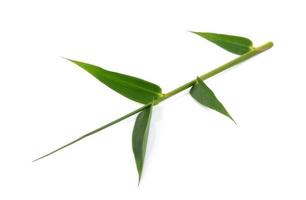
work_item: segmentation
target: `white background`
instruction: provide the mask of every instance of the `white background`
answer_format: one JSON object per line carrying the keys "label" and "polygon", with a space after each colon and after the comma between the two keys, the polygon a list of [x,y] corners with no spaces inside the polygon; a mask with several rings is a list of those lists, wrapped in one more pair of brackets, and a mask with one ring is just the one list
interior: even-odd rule
{"label": "white background", "polygon": [[[233,199],[237,200],[254,199],[306,199],[306,185],[305,70],[305,7],[302,0],[272,1],[262,0],[250,1],[236,0],[192,1],[167,1],[163,0],[145,1],[100,1],[54,0],[50,1],[26,0],[0,0],[0,7],[0,186],[0,199],[45,199],[134,199]],[[206,81],[238,123],[238,126],[219,114],[201,106],[190,97],[187,91],[157,106],[154,110],[145,166],[142,182],[137,187],[137,174],[131,148],[131,134],[135,117],[130,118],[55,155],[35,163],[30,162],[35,158],[140,106],[110,90],[81,69],[61,58],[66,57],[92,63],[116,71],[140,77],[159,84],[166,92],[236,57],[188,31],[204,31],[239,35],[251,38],[256,47],[270,40],[276,44],[272,49],[236,67]]]}

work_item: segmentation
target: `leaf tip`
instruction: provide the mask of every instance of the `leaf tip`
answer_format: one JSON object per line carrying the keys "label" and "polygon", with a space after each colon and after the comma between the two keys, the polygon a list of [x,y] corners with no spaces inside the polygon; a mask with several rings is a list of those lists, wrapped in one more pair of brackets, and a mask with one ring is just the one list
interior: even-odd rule
{"label": "leaf tip", "polygon": [[61,58],[76,64],[78,63],[78,61],[71,59],[70,59],[66,57],[61,57]]}
{"label": "leaf tip", "polygon": [[195,31],[187,30],[187,32],[193,33],[197,33]]}
{"label": "leaf tip", "polygon": [[226,115],[234,122],[236,126],[238,125],[236,121],[229,115],[231,114]]}
{"label": "leaf tip", "polygon": [[72,60],[66,57],[62,56],[61,57],[61,58],[66,60],[70,61]]}
{"label": "leaf tip", "polygon": [[188,32],[198,35],[200,35],[201,32],[193,31],[188,31]]}
{"label": "leaf tip", "polygon": [[142,175],[139,175],[138,182],[138,188],[140,186],[141,176]]}

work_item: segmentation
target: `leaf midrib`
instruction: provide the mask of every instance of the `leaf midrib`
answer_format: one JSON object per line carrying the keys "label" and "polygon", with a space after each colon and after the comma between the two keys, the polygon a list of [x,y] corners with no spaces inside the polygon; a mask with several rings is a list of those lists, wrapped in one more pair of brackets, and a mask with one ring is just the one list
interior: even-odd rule
{"label": "leaf midrib", "polygon": [[[127,85],[134,87],[152,94],[155,94],[155,96],[161,96],[162,93],[158,92],[155,92],[146,88],[138,86],[139,85],[128,82],[116,77],[110,77],[106,76],[104,77],[110,80],[112,79],[120,83],[125,83]],[[106,72],[111,73],[116,73],[111,71],[106,70],[105,70]],[[160,86],[154,85],[158,87]],[[133,78],[135,78],[134,76]],[[151,82],[150,84],[152,84]]]}
{"label": "leaf midrib", "polygon": [[224,41],[230,44],[234,44],[234,45],[242,47],[246,47],[250,49],[252,45],[251,43],[247,45],[244,45],[240,43],[235,41],[235,42],[228,40],[222,40],[212,37],[211,39],[215,41],[220,41],[218,42],[222,41],[220,42]]}

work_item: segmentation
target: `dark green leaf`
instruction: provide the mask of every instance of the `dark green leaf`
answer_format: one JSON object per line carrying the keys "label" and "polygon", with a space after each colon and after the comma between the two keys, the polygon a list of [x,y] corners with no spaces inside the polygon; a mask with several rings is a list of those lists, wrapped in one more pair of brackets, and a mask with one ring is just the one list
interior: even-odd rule
{"label": "dark green leaf", "polygon": [[151,115],[153,106],[151,103],[150,107],[147,108],[140,113],[137,117],[134,127],[132,137],[132,143],[134,156],[136,163],[137,168],[139,177],[139,183],[141,178],[144,163],[146,150],[148,137],[150,122]]}
{"label": "dark green leaf", "polygon": [[250,39],[238,36],[229,35],[212,33],[204,32],[192,32],[200,36],[221,47],[226,50],[235,54],[241,55],[246,53],[253,49],[253,45],[252,47],[252,42]]}
{"label": "dark green leaf", "polygon": [[193,98],[201,104],[214,110],[223,114],[228,117],[235,122],[233,118],[230,115],[222,104],[217,98],[211,89],[198,77],[197,78],[197,83],[191,88],[190,93]]}
{"label": "dark green leaf", "polygon": [[76,64],[91,74],[100,81],[106,85],[120,94],[130,99],[140,103],[146,104],[151,102],[152,100],[162,96],[161,89],[158,85],[155,84],[136,77],[131,76],[115,72],[109,71],[97,66],[82,62],[68,59],[72,62]]}

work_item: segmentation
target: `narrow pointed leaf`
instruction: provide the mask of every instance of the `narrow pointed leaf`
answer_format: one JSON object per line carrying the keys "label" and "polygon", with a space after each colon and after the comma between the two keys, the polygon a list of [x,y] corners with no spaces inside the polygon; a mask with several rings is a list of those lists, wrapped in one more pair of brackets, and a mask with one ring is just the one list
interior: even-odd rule
{"label": "narrow pointed leaf", "polygon": [[132,144],[134,156],[136,163],[138,173],[139,177],[138,181],[140,182],[141,177],[144,163],[146,150],[148,137],[150,122],[153,105],[153,103],[151,106],[147,108],[138,115],[134,126],[132,137]]}
{"label": "narrow pointed leaf", "polygon": [[250,39],[243,37],[230,35],[220,34],[205,32],[192,32],[208,40],[213,43],[232,53],[240,55],[244,54],[248,52],[253,49],[252,42]]}
{"label": "narrow pointed leaf", "polygon": [[230,115],[222,104],[217,98],[211,89],[198,77],[197,78],[197,83],[191,88],[190,93],[193,98],[201,104],[214,110],[228,117],[233,121],[235,122],[233,118]]}
{"label": "narrow pointed leaf", "polygon": [[100,67],[90,64],[78,61],[67,59],[76,64],[85,70],[110,88],[114,90],[120,94],[130,99],[140,103],[146,104],[151,102],[152,100],[162,96],[161,89],[158,85],[139,78],[119,73],[106,70]]}

